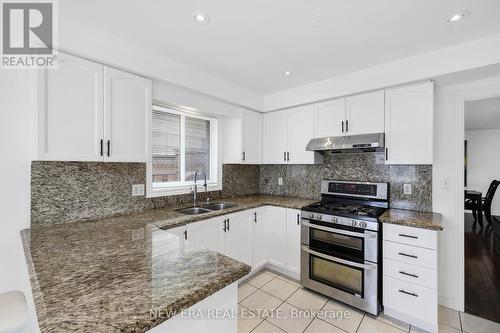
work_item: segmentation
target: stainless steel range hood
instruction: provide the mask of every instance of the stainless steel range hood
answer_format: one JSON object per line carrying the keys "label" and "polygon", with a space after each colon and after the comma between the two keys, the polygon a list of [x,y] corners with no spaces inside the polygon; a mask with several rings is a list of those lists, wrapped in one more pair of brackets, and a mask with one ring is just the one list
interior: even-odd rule
{"label": "stainless steel range hood", "polygon": [[306,147],[306,151],[313,151],[322,152],[327,151],[347,153],[358,152],[364,152],[383,151],[385,142],[383,133],[379,133],[375,134],[358,135],[348,136],[329,137],[317,138],[311,140]]}

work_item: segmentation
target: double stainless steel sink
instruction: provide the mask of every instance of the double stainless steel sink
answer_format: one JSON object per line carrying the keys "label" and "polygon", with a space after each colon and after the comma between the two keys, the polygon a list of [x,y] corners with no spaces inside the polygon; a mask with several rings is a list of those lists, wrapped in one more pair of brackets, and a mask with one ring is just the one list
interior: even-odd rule
{"label": "double stainless steel sink", "polygon": [[237,206],[237,204],[225,202],[221,202],[223,203],[213,203],[201,206],[199,206],[184,208],[176,210],[177,212],[188,215],[195,215],[207,213],[215,211],[219,211],[225,209]]}

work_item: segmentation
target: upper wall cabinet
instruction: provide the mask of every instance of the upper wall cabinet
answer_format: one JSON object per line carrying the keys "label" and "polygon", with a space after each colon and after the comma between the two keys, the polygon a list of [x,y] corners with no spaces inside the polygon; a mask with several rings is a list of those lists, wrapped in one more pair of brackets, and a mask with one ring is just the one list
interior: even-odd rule
{"label": "upper wall cabinet", "polygon": [[385,95],[386,164],[432,164],[433,160],[433,95],[434,91],[432,82],[425,82],[427,83],[418,84],[392,89],[386,90]]}
{"label": "upper wall cabinet", "polygon": [[105,104],[104,111],[104,135],[106,148],[104,156],[106,161],[119,162],[145,162],[149,159],[147,155],[148,149],[150,132],[152,99],[151,93],[152,87],[151,81],[142,77],[129,73],[110,68],[104,68],[104,79],[105,93],[104,98]]}
{"label": "upper wall cabinet", "polygon": [[242,119],[242,152],[241,154],[242,162],[246,164],[258,164],[262,163],[262,116],[260,113],[249,111],[244,111]]}
{"label": "upper wall cabinet", "polygon": [[318,138],[334,136],[343,136],[345,131],[346,109],[346,98],[338,98],[340,99],[331,100],[314,104],[314,122],[315,132],[314,136]]}
{"label": "upper wall cabinet", "polygon": [[38,75],[37,147],[37,160],[83,161],[106,161],[145,162],[148,158],[149,131],[151,112],[151,81],[136,75],[109,68],[103,65],[60,52],[58,69],[40,70]]}
{"label": "upper wall cabinet", "polygon": [[322,162],[322,156],[314,152],[309,152],[305,150],[307,144],[314,136],[314,117],[312,105],[306,105],[285,110],[264,114],[264,138],[263,143],[264,159],[264,163],[269,164],[313,164]]}
{"label": "upper wall cabinet", "polygon": [[263,119],[263,154],[265,164],[286,164],[287,141],[288,137],[287,130],[287,110],[283,111],[277,111],[264,114]]}
{"label": "upper wall cabinet", "polygon": [[101,148],[101,139],[103,139],[104,98],[103,79],[104,66],[93,62],[60,53],[58,69],[38,71],[38,90],[37,135],[37,158],[43,160],[96,161],[102,161]]}
{"label": "upper wall cabinet", "polygon": [[376,91],[374,92],[346,97],[346,120],[345,129],[347,135],[353,135],[377,133],[384,133],[384,91]]}
{"label": "upper wall cabinet", "polygon": [[234,164],[262,164],[262,115],[259,113],[245,110],[240,118],[226,118],[221,121],[222,125],[222,135],[223,163]]}

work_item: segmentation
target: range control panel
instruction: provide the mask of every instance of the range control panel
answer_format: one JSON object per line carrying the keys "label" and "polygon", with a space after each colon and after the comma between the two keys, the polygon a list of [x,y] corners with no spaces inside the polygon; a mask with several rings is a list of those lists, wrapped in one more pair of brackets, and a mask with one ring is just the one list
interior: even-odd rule
{"label": "range control panel", "polygon": [[388,196],[388,183],[355,182],[345,181],[323,180],[321,184],[321,193],[326,194],[344,196],[352,197],[369,198],[387,200]]}

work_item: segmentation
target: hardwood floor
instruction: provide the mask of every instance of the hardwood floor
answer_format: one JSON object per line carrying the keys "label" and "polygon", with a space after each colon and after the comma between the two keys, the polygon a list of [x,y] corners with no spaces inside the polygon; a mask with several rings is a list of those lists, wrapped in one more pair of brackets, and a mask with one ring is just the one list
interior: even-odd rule
{"label": "hardwood floor", "polygon": [[498,246],[500,239],[493,232],[491,227],[487,227],[488,223],[484,219],[484,228],[480,228],[477,222],[474,226],[472,214],[465,214],[465,312],[500,323],[500,249]]}

